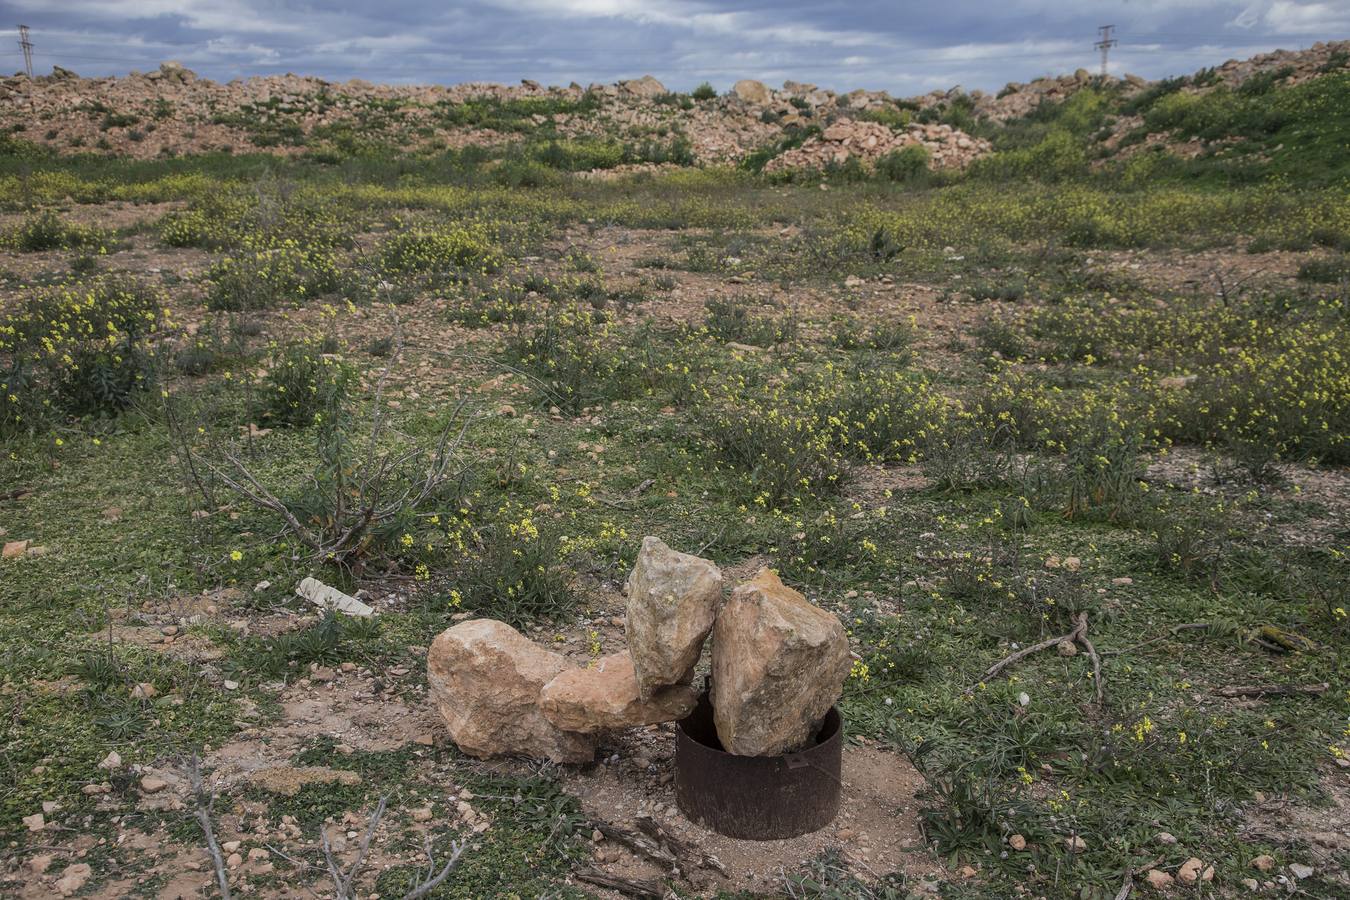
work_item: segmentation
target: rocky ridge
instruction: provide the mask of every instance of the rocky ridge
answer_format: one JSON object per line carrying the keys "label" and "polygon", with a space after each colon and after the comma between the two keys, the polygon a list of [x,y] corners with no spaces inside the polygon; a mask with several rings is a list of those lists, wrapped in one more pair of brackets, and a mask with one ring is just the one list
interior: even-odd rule
{"label": "rocky ridge", "polygon": [[[63,153],[96,152],[143,158],[214,151],[302,154],[327,141],[358,138],[416,150],[501,145],[534,137],[613,137],[628,141],[684,135],[698,164],[732,163],[804,126],[817,125],[825,131],[770,161],[770,171],[842,162],[856,155],[866,167],[886,153],[917,142],[928,148],[935,167],[962,167],[988,151],[988,144],[948,126],[908,123],[893,128],[867,119],[879,114],[925,116],[961,101],[973,117],[1003,122],[1025,116],[1043,102],[1057,102],[1092,84],[1122,85],[1128,96],[1153,84],[1135,75],[1097,77],[1083,68],[1069,75],[1010,83],[996,94],[955,89],[898,99],[883,91],[837,92],[790,80],[777,89],[755,80],[739,80],[727,94],[700,101],[671,93],[652,75],[605,85],[547,87],[526,79],[517,86],[478,82],[450,85],[379,85],[358,79],[336,82],[291,74],[216,82],[202,78],[178,63],[166,62],[154,71],[118,77],[82,78],[64,67],[31,79],[20,73],[0,80],[0,127],[22,139]],[[1226,61],[1183,89],[1200,92],[1221,85],[1235,86],[1256,75],[1287,69],[1294,84],[1333,67],[1350,65],[1350,40]],[[469,100],[502,103],[525,100],[564,110],[530,115],[505,131],[463,122],[452,111]]]}

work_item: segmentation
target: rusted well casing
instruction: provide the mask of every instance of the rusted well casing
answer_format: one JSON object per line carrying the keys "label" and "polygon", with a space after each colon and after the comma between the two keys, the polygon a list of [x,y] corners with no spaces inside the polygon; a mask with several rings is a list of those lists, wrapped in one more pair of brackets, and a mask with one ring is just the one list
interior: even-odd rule
{"label": "rusted well casing", "polygon": [[785,839],[819,830],[833,821],[839,809],[841,786],[842,719],[836,707],[829,710],[814,744],[799,752],[769,757],[739,756],[724,751],[718,738],[709,697],[705,692],[692,714],[676,725],[676,803],[687,818],[721,834],[735,838],[753,840]]}

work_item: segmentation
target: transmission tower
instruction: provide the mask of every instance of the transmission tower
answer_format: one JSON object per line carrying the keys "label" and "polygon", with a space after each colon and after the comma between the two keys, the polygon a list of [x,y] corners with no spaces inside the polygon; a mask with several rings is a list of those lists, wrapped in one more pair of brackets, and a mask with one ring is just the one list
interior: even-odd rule
{"label": "transmission tower", "polygon": [[1117,45],[1118,41],[1113,36],[1114,25],[1099,26],[1099,39],[1094,45],[1101,52],[1101,75],[1105,77],[1108,73],[1108,57],[1110,48]]}
{"label": "transmission tower", "polygon": [[32,50],[33,46],[29,38],[29,27],[22,24],[18,26],[19,36],[19,44],[23,52],[26,72],[29,78],[32,79]]}

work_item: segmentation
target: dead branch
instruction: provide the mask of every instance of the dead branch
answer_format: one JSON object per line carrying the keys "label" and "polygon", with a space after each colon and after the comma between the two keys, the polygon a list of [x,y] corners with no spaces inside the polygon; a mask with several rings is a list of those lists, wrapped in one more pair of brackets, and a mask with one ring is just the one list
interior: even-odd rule
{"label": "dead branch", "polygon": [[1164,862],[1164,857],[1159,857],[1147,863],[1127,869],[1124,875],[1123,882],[1113,900],[1128,900],[1133,890],[1133,879],[1138,875],[1142,874]]}
{"label": "dead branch", "polygon": [[1228,686],[1215,689],[1212,693],[1220,697],[1233,698],[1242,698],[1276,696],[1320,695],[1326,692],[1329,688],[1328,682],[1308,685],[1276,685],[1254,686]]}
{"label": "dead branch", "polygon": [[602,833],[605,837],[625,845],[638,854],[648,858],[661,867],[669,869],[677,867],[678,863],[676,856],[643,834],[606,822],[593,822],[592,827]]}
{"label": "dead branch", "polygon": [[428,836],[426,847],[428,859],[427,877],[420,883],[403,896],[402,900],[417,900],[429,894],[443,883],[458,863],[465,848],[464,842],[451,842],[451,855],[439,872],[432,874],[435,867],[430,838]]}
{"label": "dead branch", "polygon": [[1085,649],[1092,663],[1096,701],[1099,707],[1104,704],[1104,689],[1101,660],[1094,646],[1087,635],[1086,614],[1083,614],[1083,625],[1082,632],[1079,636],[1078,641]]}
{"label": "dead branch", "polygon": [[640,816],[635,820],[639,829],[661,845],[669,852],[678,859],[686,870],[694,865],[712,869],[725,876],[727,872],[725,865],[716,857],[705,852],[700,848],[681,839],[660,822],[648,816]]}
{"label": "dead branch", "polygon": [[622,878],[608,874],[596,869],[589,868],[576,871],[577,879],[588,883],[607,888],[640,900],[663,900],[665,892],[660,883],[654,880],[642,881]]}
{"label": "dead branch", "polygon": [[1193,623],[1184,623],[1173,626],[1164,634],[1135,645],[1120,649],[1103,651],[1102,655],[1107,656],[1118,655],[1134,651],[1159,642],[1176,635],[1185,630],[1201,629],[1210,627],[1215,623],[1207,622],[1197,622]]}
{"label": "dead branch", "polygon": [[[1099,706],[1104,703],[1104,683],[1100,657],[1088,636],[1088,620],[1086,612],[1081,612],[1077,616],[1073,630],[1063,635],[1046,639],[1036,644],[1020,649],[991,666],[981,678],[981,682],[986,682],[1005,668],[1029,656],[1065,642],[1077,643],[1083,647],[1092,664],[1096,701]],[[967,688],[967,693],[972,693],[977,685]]]}
{"label": "dead branch", "polygon": [[194,754],[188,768],[191,788],[196,805],[195,817],[203,831],[208,849],[212,859],[221,895],[224,900],[230,900],[231,896],[224,859],[219,845],[214,833],[211,814],[214,802],[214,793],[206,791],[201,774],[199,758]]}
{"label": "dead branch", "polygon": [[357,900],[351,885],[359,873],[368,851],[374,833],[386,809],[388,796],[381,797],[370,819],[353,863],[344,874],[334,857],[326,829],[320,827],[321,844],[327,867],[335,885],[335,900]]}
{"label": "dead branch", "polygon": [[987,681],[1004,669],[1026,657],[1050,648],[1067,641],[1077,641],[1080,636],[1086,629],[1086,613],[1080,613],[1073,630],[1065,635],[1049,638],[1038,643],[1021,649],[1013,653],[991,666],[982,677],[980,681]]}

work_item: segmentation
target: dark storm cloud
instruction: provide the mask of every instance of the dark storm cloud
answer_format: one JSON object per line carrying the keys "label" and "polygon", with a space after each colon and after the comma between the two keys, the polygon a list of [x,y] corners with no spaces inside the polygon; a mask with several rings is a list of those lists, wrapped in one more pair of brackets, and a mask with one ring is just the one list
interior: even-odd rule
{"label": "dark storm cloud", "polygon": [[[1097,65],[1093,42],[1098,24],[1115,23],[1120,44],[1112,54],[1111,69],[1158,77],[1264,51],[1350,37],[1350,1],[1161,0],[952,2],[701,2],[697,0],[487,0],[450,4],[357,0],[4,0],[0,11],[32,27],[38,69],[60,64],[84,74],[120,73],[175,58],[206,76],[219,79],[290,71],[327,78],[398,82],[514,81],[526,77],[549,83],[607,81],[651,73],[673,88],[687,89],[706,79],[723,88],[741,77],[775,83],[791,77],[839,89],[867,86],[905,95],[954,84],[993,90],[1007,82]],[[1,59],[19,63],[18,47],[12,41]]]}

